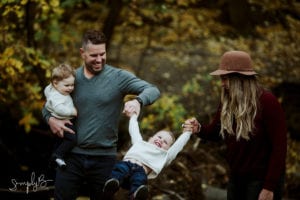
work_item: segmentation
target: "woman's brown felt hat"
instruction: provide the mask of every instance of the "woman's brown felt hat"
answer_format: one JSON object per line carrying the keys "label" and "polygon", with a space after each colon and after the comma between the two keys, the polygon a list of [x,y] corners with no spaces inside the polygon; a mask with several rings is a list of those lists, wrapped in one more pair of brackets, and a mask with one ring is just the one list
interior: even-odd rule
{"label": "woman's brown felt hat", "polygon": [[253,75],[257,74],[254,70],[252,65],[252,61],[250,56],[248,53],[241,51],[226,51],[221,58],[221,61],[218,70],[215,71],[210,73],[210,75],[224,75],[232,73],[237,73],[245,75]]}

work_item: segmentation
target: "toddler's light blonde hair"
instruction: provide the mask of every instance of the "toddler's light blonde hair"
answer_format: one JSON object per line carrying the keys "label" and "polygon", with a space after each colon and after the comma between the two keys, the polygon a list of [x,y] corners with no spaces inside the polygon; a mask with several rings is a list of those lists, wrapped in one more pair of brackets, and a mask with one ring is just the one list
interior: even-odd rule
{"label": "toddler's light blonde hair", "polygon": [[56,67],[52,69],[51,77],[51,81],[53,84],[53,81],[60,81],[71,76],[71,75],[75,77],[75,69],[68,64],[64,63],[61,64]]}

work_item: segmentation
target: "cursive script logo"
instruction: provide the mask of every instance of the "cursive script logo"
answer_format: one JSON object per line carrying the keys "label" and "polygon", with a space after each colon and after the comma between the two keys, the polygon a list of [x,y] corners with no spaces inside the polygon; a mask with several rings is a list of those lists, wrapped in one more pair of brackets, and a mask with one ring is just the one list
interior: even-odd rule
{"label": "cursive script logo", "polygon": [[27,195],[29,191],[33,191],[35,192],[38,190],[43,189],[47,187],[47,183],[52,181],[54,180],[47,180],[43,174],[36,178],[35,172],[32,172],[30,181],[27,181],[19,182],[15,179],[12,179],[11,181],[13,185],[13,187],[8,189],[11,191],[24,190],[26,190]]}

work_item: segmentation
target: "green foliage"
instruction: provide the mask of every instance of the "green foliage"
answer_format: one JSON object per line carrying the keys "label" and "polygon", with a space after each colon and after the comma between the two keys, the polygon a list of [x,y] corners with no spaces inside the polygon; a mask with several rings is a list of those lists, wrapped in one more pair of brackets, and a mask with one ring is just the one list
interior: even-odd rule
{"label": "green foliage", "polygon": [[59,6],[59,0],[42,1],[16,0],[4,1],[0,4],[1,17],[0,22],[1,23],[0,30],[1,36],[0,41],[0,71],[1,75],[0,84],[0,107],[9,117],[18,121],[20,126],[23,126],[26,132],[30,132],[32,125],[38,125],[40,121],[40,113],[43,103],[43,87],[47,79],[47,73],[49,76],[49,69],[53,63],[53,59],[46,57],[46,52],[51,52],[51,46],[57,42],[60,35],[58,23],[62,10]]}
{"label": "green foliage", "polygon": [[[298,19],[293,17],[295,1],[277,1],[273,4],[268,1],[259,1],[249,0],[248,3],[262,23],[253,24],[254,35],[242,36],[228,23],[224,23],[226,14],[225,5],[221,0],[214,4],[192,0],[136,1],[124,0],[120,18],[114,28],[111,53],[108,57],[108,62],[113,61],[116,66],[125,63],[141,77],[148,79],[158,85],[163,92],[162,98],[156,103],[146,110],[142,125],[150,131],[157,127],[174,129],[179,132],[180,125],[185,117],[196,116],[206,120],[210,119],[215,109],[219,99],[219,82],[207,74],[218,66],[218,60],[225,50],[239,49],[250,52],[253,58],[256,70],[262,74],[261,78],[265,86],[271,88],[285,81],[299,81],[299,58],[300,53],[299,40],[300,23]],[[81,34],[87,28],[103,28],[106,19],[110,10],[108,1],[101,2],[86,0],[69,1],[49,0],[33,1],[25,0],[11,0],[1,1],[0,8],[1,13],[0,26],[1,39],[0,49],[2,53],[0,58],[1,68],[0,91],[1,107],[16,105],[9,113],[14,118],[19,120],[20,124],[29,132],[31,125],[38,123],[36,112],[41,108],[43,100],[42,89],[47,82],[50,67],[58,62],[68,62],[77,67],[80,63],[80,58],[78,52]],[[274,21],[278,14],[280,14],[280,20]],[[285,14],[283,10],[289,11],[291,15]]]}
{"label": "green foliage", "polygon": [[58,0],[49,0],[51,1],[43,0],[12,0],[8,1],[5,1],[0,5],[1,17],[0,21],[3,26],[0,27],[0,32],[6,36],[2,39],[5,45],[11,42],[21,42],[25,45],[28,44],[32,45],[39,41],[46,42],[42,40],[46,39],[53,43],[58,38],[53,36],[54,32],[57,32],[58,26],[57,21],[63,13],[63,10],[59,7],[60,1]]}
{"label": "green foliage", "polygon": [[45,74],[46,69],[52,64],[47,60],[45,60],[39,51],[29,48],[23,46],[15,45],[6,48],[0,55],[0,71],[1,75],[0,84],[0,107],[2,111],[9,107],[9,114],[11,118],[18,120],[20,125],[24,127],[26,132],[31,131],[31,126],[39,124],[38,116],[33,115],[33,112],[37,110],[41,110],[43,103],[43,94],[41,86],[42,81],[40,75],[41,74]]}
{"label": "green foliage", "polygon": [[65,0],[61,2],[61,7],[64,8],[70,8],[77,7],[81,7],[82,4],[88,4],[92,1],[88,0]]}
{"label": "green foliage", "polygon": [[182,92],[181,101],[186,102],[185,108],[189,111],[190,115],[196,116],[201,119],[206,119],[207,121],[213,117],[214,112],[219,101],[217,95],[212,94],[218,94],[220,90],[220,81],[214,80],[213,82],[211,76],[206,74],[200,75],[205,73],[197,73],[194,77],[187,81],[182,88]]}
{"label": "green foliage", "polygon": [[183,106],[179,101],[179,99],[177,95],[169,95],[165,94],[157,101],[152,105],[148,107],[145,107],[145,112],[142,119],[141,124],[141,129],[146,131],[144,132],[150,132],[157,131],[161,129],[168,129],[175,132],[179,132],[179,134],[182,130],[181,125],[184,121],[187,113],[186,112]]}
{"label": "green foliage", "polygon": [[[153,80],[165,80],[158,86],[164,91],[171,93],[176,97],[178,102],[183,103],[183,108],[191,115],[199,116],[204,119],[209,119],[214,111],[218,101],[219,84],[216,80],[212,80],[208,73],[216,68],[218,64],[218,60],[224,51],[234,49],[239,49],[251,52],[255,62],[257,70],[262,74],[268,74],[268,76],[262,76],[262,80],[266,86],[271,88],[288,79],[299,79],[298,68],[292,67],[299,62],[299,48],[296,44],[299,39],[297,32],[300,22],[288,16],[286,18],[288,26],[292,28],[288,30],[281,26],[267,23],[267,25],[255,27],[257,37],[228,37],[228,35],[238,35],[235,29],[219,21],[223,11],[217,6],[222,4],[217,4],[213,7],[190,0],[172,1],[167,0],[163,1],[124,1],[124,6],[113,37],[113,47],[118,49],[107,57],[109,63],[112,59],[118,65],[125,63],[141,76]],[[82,31],[90,27],[101,28],[109,11],[106,3],[100,4],[93,1],[64,1],[60,4],[55,1],[48,3],[40,3],[50,8],[39,11],[37,16],[44,16],[37,21],[35,36],[37,43],[45,42],[47,48],[40,47],[43,53],[47,53],[60,62],[68,61],[77,66],[80,61],[78,54],[78,46]],[[159,56],[152,59],[151,68],[146,69],[147,61],[142,56],[145,49],[158,52],[162,50]],[[249,1],[250,5],[261,6],[265,11],[274,9],[268,3]],[[163,64],[162,59],[167,59],[168,65]],[[177,84],[171,84],[173,79],[177,80]],[[12,5],[10,4],[9,12],[13,12]],[[180,42],[182,48],[177,49]],[[49,17],[46,13],[52,13]],[[138,64],[134,60],[140,60]],[[192,62],[197,64],[190,66]],[[24,16],[23,13],[17,16]],[[40,23],[46,21],[50,23]],[[285,50],[289,46],[289,51]],[[11,36],[6,38],[15,38]]]}
{"label": "green foliage", "polygon": [[299,141],[291,141],[290,138],[288,138],[290,142],[289,141],[290,146],[289,144],[287,151],[288,149],[287,166],[287,176],[289,177],[296,173],[300,171],[300,158],[299,154],[300,146]]}

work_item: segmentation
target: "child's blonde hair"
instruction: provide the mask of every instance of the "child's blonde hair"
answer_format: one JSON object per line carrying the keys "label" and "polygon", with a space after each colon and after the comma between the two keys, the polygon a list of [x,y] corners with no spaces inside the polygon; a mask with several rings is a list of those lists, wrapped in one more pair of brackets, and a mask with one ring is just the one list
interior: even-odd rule
{"label": "child's blonde hair", "polygon": [[67,78],[72,75],[73,76],[75,77],[75,69],[68,64],[63,63],[61,64],[56,67],[52,69],[51,79],[51,83],[53,83],[53,81],[60,81],[66,78]]}
{"label": "child's blonde hair", "polygon": [[173,132],[172,132],[169,130],[163,129],[157,132],[161,132],[162,131],[167,133],[171,136],[172,140],[172,144],[175,142],[176,138]]}
{"label": "child's blonde hair", "polygon": [[170,131],[165,131],[169,133],[169,134],[172,138],[172,145],[174,143],[176,139],[174,133]]}

